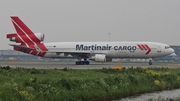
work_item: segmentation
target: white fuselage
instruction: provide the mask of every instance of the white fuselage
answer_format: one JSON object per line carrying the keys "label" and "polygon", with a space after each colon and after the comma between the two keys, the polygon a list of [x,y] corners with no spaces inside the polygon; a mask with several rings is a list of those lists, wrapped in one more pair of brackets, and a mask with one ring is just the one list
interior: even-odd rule
{"label": "white fuselage", "polygon": [[[90,58],[96,54],[105,54],[106,56],[106,58],[153,58],[168,55],[174,52],[174,50],[167,45],[162,43],[152,42],[54,42],[50,43],[44,43],[45,47],[49,50],[48,51],[44,57],[56,58],[65,57],[79,57],[75,54],[79,53],[78,54],[82,53],[83,54],[91,54],[87,56]],[[146,45],[148,47],[142,47]],[[141,47],[137,46],[140,45],[141,45]]]}

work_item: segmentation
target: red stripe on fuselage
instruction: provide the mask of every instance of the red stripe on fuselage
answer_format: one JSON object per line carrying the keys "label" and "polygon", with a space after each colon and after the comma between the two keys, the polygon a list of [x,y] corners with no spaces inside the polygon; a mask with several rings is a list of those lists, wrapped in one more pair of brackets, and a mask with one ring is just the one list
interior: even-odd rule
{"label": "red stripe on fuselage", "polygon": [[149,50],[145,53],[148,54],[152,51],[151,50],[148,45],[145,44],[145,47]]}
{"label": "red stripe on fuselage", "polygon": [[144,49],[142,48],[141,45],[138,44],[137,46],[142,50]]}
{"label": "red stripe on fuselage", "polygon": [[141,45],[143,49],[147,50],[145,46],[143,45]]}
{"label": "red stripe on fuselage", "polygon": [[144,54],[148,55],[151,51],[151,48],[146,44],[137,44],[138,47],[142,50],[146,50],[148,51]]}

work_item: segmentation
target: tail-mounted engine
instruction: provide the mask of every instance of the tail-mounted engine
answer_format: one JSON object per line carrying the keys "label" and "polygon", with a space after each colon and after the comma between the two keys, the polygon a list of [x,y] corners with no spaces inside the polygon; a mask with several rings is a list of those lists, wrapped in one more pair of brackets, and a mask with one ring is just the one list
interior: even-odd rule
{"label": "tail-mounted engine", "polygon": [[37,33],[30,35],[22,35],[15,33],[11,33],[13,34],[7,34],[7,38],[9,38],[9,40],[17,43],[22,43],[26,42],[26,43],[34,41],[32,42],[40,42],[44,41],[44,39],[45,35],[41,33]]}

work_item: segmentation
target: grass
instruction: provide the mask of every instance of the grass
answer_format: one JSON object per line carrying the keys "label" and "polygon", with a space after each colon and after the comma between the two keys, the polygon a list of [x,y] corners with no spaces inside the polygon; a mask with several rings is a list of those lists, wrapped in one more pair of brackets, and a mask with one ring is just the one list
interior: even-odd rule
{"label": "grass", "polygon": [[124,68],[121,70],[116,70],[111,68],[95,69],[79,70],[66,67],[63,69],[35,69],[17,68],[13,69],[8,66],[6,67],[0,67],[0,101],[59,101],[102,101],[107,100],[118,99],[129,96],[136,95],[149,92],[180,88],[180,69],[159,68],[153,67],[155,68],[148,68],[144,69],[139,67],[135,68],[131,67],[132,68]]}

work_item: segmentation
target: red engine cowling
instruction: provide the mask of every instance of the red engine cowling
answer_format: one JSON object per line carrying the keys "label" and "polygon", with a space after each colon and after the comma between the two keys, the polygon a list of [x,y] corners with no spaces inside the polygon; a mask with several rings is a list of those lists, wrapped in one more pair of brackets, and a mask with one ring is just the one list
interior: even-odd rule
{"label": "red engine cowling", "polygon": [[36,42],[40,42],[44,41],[44,39],[45,35],[41,33],[35,33],[35,35],[27,35],[29,36],[25,35],[17,35],[17,33],[13,33],[11,34],[7,34],[7,38],[11,39],[9,40],[17,43],[24,43],[33,42],[31,41]]}

